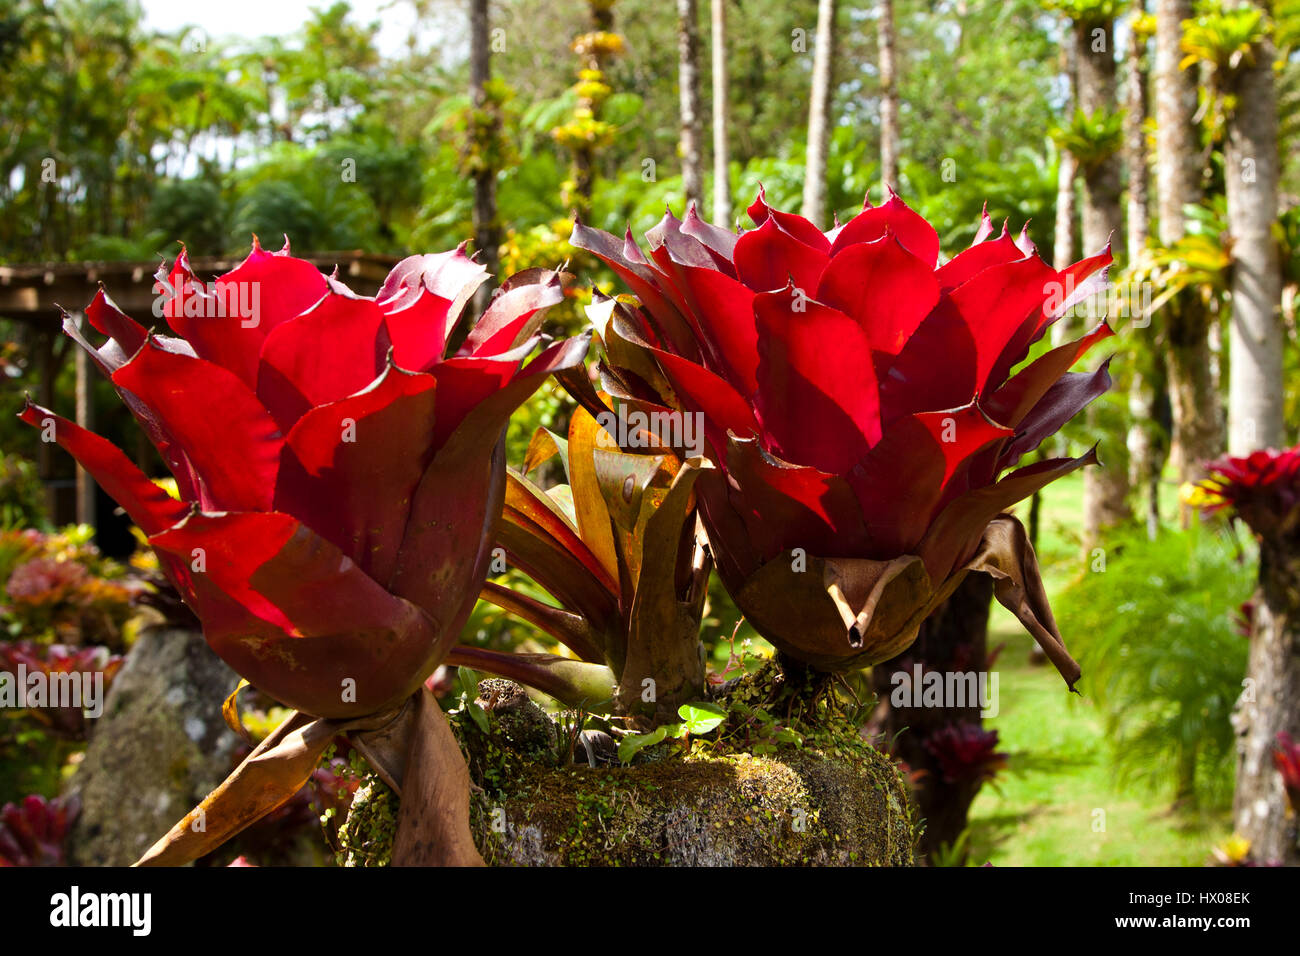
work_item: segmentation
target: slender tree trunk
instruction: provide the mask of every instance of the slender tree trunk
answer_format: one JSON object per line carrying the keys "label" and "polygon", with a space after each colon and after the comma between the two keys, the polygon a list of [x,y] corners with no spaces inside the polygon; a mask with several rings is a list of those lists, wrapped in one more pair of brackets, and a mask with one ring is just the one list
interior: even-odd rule
{"label": "slender tree trunk", "polygon": [[730,157],[728,136],[729,116],[727,57],[726,0],[711,0],[712,53],[713,163],[714,167],[713,202],[713,220],[718,225],[728,229],[732,224],[732,206],[729,173]]}
{"label": "slender tree trunk", "polygon": [[[1058,270],[1063,270],[1075,260],[1074,235],[1076,213],[1075,190],[1075,179],[1078,172],[1078,164],[1073,154],[1067,149],[1061,147],[1059,157],[1053,250],[1053,266]],[[1060,53],[1061,68],[1067,80],[1068,97],[1062,112],[1068,119],[1075,107],[1077,79],[1074,61],[1074,45],[1068,38],[1062,45]],[[1053,324],[1051,332],[1053,346],[1060,346],[1071,340],[1077,324],[1068,314]]]}
{"label": "slender tree trunk", "polygon": [[[1156,0],[1156,44],[1157,194],[1160,243],[1169,247],[1185,235],[1184,205],[1200,201],[1202,169],[1194,117],[1197,107],[1197,79],[1194,72],[1180,69],[1182,21],[1193,17],[1192,0]],[[1212,373],[1208,334],[1212,316],[1193,290],[1163,309],[1173,423],[1171,456],[1181,481],[1194,481],[1204,476],[1203,462],[1214,457],[1221,449],[1221,404]]]}
{"label": "slender tree trunk", "polygon": [[899,140],[898,117],[898,106],[895,69],[895,29],[893,0],[879,0],[879,64],[881,95],[880,115],[881,133],[881,180],[884,185],[896,189],[898,185],[898,146]]}
{"label": "slender tree trunk", "polygon": [[[488,272],[496,275],[500,272],[499,249],[501,239],[497,213],[497,169],[491,167],[477,171],[474,175],[473,227],[476,247]],[[470,85],[471,107],[477,114],[489,109],[487,86],[491,77],[489,34],[489,0],[470,0]],[[486,283],[478,291],[475,304],[480,312],[487,307],[495,283]],[[481,123],[471,123],[471,134],[482,139],[494,134],[496,130],[488,131]],[[477,145],[482,151],[490,148],[490,143],[480,141]]]}
{"label": "slender tree trunk", "polygon": [[702,134],[700,104],[698,12],[696,0],[677,0],[678,20],[680,137],[679,147],[681,155],[684,194],[687,203],[701,204],[703,197],[703,177],[701,153]]}
{"label": "slender tree trunk", "polygon": [[1281,776],[1271,759],[1278,732],[1300,736],[1300,537],[1293,528],[1261,535],[1259,590],[1256,595],[1247,678],[1232,721],[1239,735],[1236,787],[1234,797],[1234,831],[1250,841],[1252,858],[1258,862],[1280,862],[1292,865],[1300,864],[1296,816],[1289,813]]}
{"label": "slender tree trunk", "polygon": [[826,170],[828,158],[830,131],[830,110],[833,87],[834,61],[834,26],[838,0],[819,0],[809,117],[806,166],[801,215],[823,228],[827,226]]}
{"label": "slender tree trunk", "polygon": [[[1153,540],[1159,528],[1159,476],[1162,466],[1156,419],[1156,387],[1164,384],[1163,354],[1153,345],[1149,317],[1137,311],[1143,307],[1140,300],[1132,304],[1130,312],[1131,325],[1144,347],[1141,356],[1136,359],[1129,390],[1128,403],[1131,420],[1128,435],[1131,485],[1142,495],[1148,534]],[[1127,234],[1129,263],[1134,264],[1143,258],[1149,237],[1150,208],[1145,123],[1148,110],[1146,52],[1146,36],[1132,29],[1130,35],[1124,128],[1126,162],[1128,169]],[[1145,2],[1134,8],[1137,16],[1145,15]]]}
{"label": "slender tree trunk", "polygon": [[[1114,428],[1104,427],[1099,404],[1093,403],[1087,410],[1087,422],[1094,436],[1100,440],[1102,466],[1088,469],[1084,472],[1084,548],[1090,549],[1096,546],[1104,530],[1131,519],[1132,513],[1128,503],[1129,479],[1126,446]],[[1076,22],[1076,56],[1079,108],[1088,115],[1117,112],[1116,64],[1113,45],[1113,22]],[[1083,244],[1086,254],[1094,254],[1122,232],[1121,177],[1121,158],[1117,153],[1091,162],[1084,170]]]}
{"label": "slender tree trunk", "polygon": [[1236,81],[1237,105],[1228,118],[1225,166],[1228,223],[1232,252],[1232,319],[1230,329],[1229,411],[1229,452],[1241,456],[1262,447],[1280,447],[1284,440],[1283,401],[1283,361],[1284,339],[1280,313],[1282,283],[1278,248],[1272,232],[1278,213],[1278,114],[1273,72],[1274,50],[1270,37],[1256,45],[1254,64],[1243,67]]}

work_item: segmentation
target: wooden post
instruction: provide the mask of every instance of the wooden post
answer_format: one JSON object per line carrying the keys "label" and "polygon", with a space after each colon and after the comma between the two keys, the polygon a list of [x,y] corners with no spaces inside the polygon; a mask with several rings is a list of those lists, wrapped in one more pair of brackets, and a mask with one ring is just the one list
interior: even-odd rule
{"label": "wooden post", "polygon": [[[94,399],[91,361],[87,352],[79,347],[75,353],[75,421],[81,427],[91,431],[94,427]],[[79,463],[76,467],[76,519],[79,524],[96,525],[96,484],[90,474]],[[80,330],[85,324],[84,313],[76,313],[75,320]]]}

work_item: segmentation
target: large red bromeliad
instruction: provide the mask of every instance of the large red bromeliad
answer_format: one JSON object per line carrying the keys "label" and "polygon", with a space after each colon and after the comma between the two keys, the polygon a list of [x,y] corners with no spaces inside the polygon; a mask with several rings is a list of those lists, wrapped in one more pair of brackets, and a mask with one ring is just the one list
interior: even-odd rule
{"label": "large red bromeliad", "polygon": [[1075,342],[1050,350],[1012,374],[1054,320],[1104,283],[1109,249],[1058,272],[1042,261],[1025,235],[995,237],[986,213],[974,244],[941,265],[936,230],[895,196],[824,234],[804,218],[770,208],[761,192],[748,211],[757,228],[737,234],[703,222],[691,208],[682,222],[668,213],[648,235],[648,259],[628,234],[625,241],[577,222],[571,241],[608,263],[640,301],[640,309],[614,308],[605,329],[605,390],[648,412],[673,410],[701,416],[714,471],[697,482],[702,512],[720,575],[742,611],[761,634],[794,658],[828,670],[857,667],[892,658],[913,642],[918,625],[969,571],[986,571],[998,580],[997,596],[1017,614],[1072,686],[1079,670],[1061,644],[1023,528],[1003,510],[1096,456],[1039,461],[1001,476],[1110,385],[1106,362],[1092,372],[1068,371],[1089,348],[1113,332],[1104,322]]}
{"label": "large red bromeliad", "polygon": [[108,340],[96,348],[69,318],[64,326],[110,378],[176,477],[181,501],[170,497],[109,442],[30,402],[22,418],[51,432],[147,533],[167,575],[198,615],[211,647],[252,684],[305,713],[326,718],[358,717],[399,704],[421,685],[454,644],[483,584],[504,489],[503,436],[510,414],[554,371],[581,363],[587,341],[555,342],[526,366],[523,359],[538,345],[542,310],[563,298],[558,274],[533,270],[507,284],[453,355],[448,347],[464,307],[487,273],[461,251],[409,257],[394,268],[375,298],[362,297],[285,249],[269,254],[257,245],[239,266],[206,287],[191,274],[184,250],[158,278],[158,311],[177,336],[155,334],[123,314],[101,290],[85,312],[90,324]]}

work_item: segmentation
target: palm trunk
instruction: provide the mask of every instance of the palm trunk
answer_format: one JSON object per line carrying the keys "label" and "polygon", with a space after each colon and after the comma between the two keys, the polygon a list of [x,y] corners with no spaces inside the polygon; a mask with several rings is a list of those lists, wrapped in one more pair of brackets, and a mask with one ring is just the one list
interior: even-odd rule
{"label": "palm trunk", "polygon": [[[1143,353],[1135,366],[1130,385],[1128,403],[1131,420],[1127,439],[1130,462],[1130,483],[1143,497],[1148,536],[1154,539],[1159,526],[1159,476],[1162,466],[1156,420],[1156,389],[1165,382],[1163,353],[1153,345],[1149,317],[1137,315],[1138,304],[1134,304],[1129,315],[1140,320],[1132,326],[1144,345]],[[1128,168],[1127,235],[1129,263],[1134,265],[1144,256],[1149,236],[1150,209],[1145,125],[1148,109],[1145,35],[1132,31],[1130,35],[1124,126],[1126,163]],[[1135,13],[1140,16],[1145,13],[1145,2],[1137,6]]]}
{"label": "palm trunk", "polygon": [[697,5],[696,0],[677,0],[678,20],[680,138],[683,185],[686,202],[700,205],[703,195],[703,179],[701,153],[701,129],[699,67],[699,47]]}
{"label": "palm trunk", "polygon": [[718,225],[728,229],[732,221],[732,207],[729,174],[730,157],[728,136],[729,116],[727,59],[726,0],[711,0],[712,55],[713,161],[714,168],[713,199],[713,220]]}
{"label": "palm trunk", "polygon": [[1235,831],[1250,841],[1252,858],[1258,862],[1280,862],[1290,865],[1300,864],[1296,816],[1288,813],[1288,802],[1282,779],[1271,758],[1278,732],[1300,735],[1300,538],[1294,528],[1261,536],[1259,588],[1256,598],[1245,689],[1232,719],[1239,736],[1237,774],[1233,813]]}
{"label": "palm trunk", "polygon": [[836,0],[819,0],[810,104],[805,177],[801,212],[803,216],[824,229],[827,224],[826,170],[828,157],[830,129],[830,110],[834,68],[834,27],[837,5]]}
{"label": "palm trunk", "polygon": [[[1131,519],[1133,514],[1128,503],[1129,481],[1126,446],[1114,428],[1104,428],[1097,403],[1088,407],[1087,422],[1094,437],[1100,439],[1102,467],[1087,469],[1084,474],[1084,548],[1090,549],[1096,546],[1104,530]],[[1085,114],[1114,113],[1117,109],[1117,89],[1112,22],[1076,22],[1076,59],[1079,107]],[[1083,244],[1086,254],[1095,254],[1123,231],[1120,178],[1121,160],[1117,153],[1090,163],[1084,170]]]}
{"label": "palm trunk", "polygon": [[881,132],[881,181],[886,187],[898,188],[898,106],[895,69],[895,32],[893,0],[880,0],[879,25],[879,63],[881,94],[880,116]]}
{"label": "palm trunk", "polygon": [[1255,63],[1243,67],[1236,80],[1237,107],[1228,118],[1225,166],[1228,226],[1232,244],[1232,320],[1230,328],[1229,417],[1229,451],[1235,455],[1244,455],[1259,448],[1280,446],[1284,440],[1283,401],[1283,364],[1284,336],[1280,317],[1281,275],[1278,248],[1272,232],[1278,213],[1278,114],[1273,72],[1274,51],[1271,39],[1266,38],[1256,46]]}
{"label": "palm trunk", "polygon": [[[495,275],[500,272],[499,249],[501,239],[497,213],[497,169],[487,168],[474,173],[473,227],[476,247],[488,272]],[[476,113],[488,109],[487,85],[491,76],[489,36],[489,0],[471,0],[470,13],[470,85],[471,107]],[[491,284],[485,283],[476,293],[476,308],[481,313],[486,307],[492,295]],[[471,123],[471,135],[484,138],[488,132],[480,123]],[[475,145],[482,151],[490,144],[480,142]]]}
{"label": "palm trunk", "polygon": [[[1197,74],[1180,69],[1182,21],[1193,17],[1192,0],[1156,0],[1156,46],[1157,190],[1160,243],[1168,247],[1185,236],[1184,206],[1200,200],[1202,169],[1194,117],[1197,106]],[[1203,463],[1217,454],[1221,447],[1221,403],[1214,385],[1208,336],[1211,318],[1205,305],[1193,291],[1167,305],[1165,333],[1173,421],[1172,458],[1181,481],[1195,481],[1204,475]]]}
{"label": "palm trunk", "polygon": [[[1075,260],[1074,235],[1076,213],[1075,192],[1075,180],[1078,170],[1078,164],[1073,154],[1062,147],[1059,158],[1053,250],[1053,266],[1058,270],[1063,270]],[[1068,118],[1075,106],[1077,81],[1073,45],[1067,41],[1062,46],[1060,53],[1061,69],[1065,76],[1069,94],[1062,113]],[[1071,341],[1076,323],[1068,314],[1053,324],[1051,334],[1053,347],[1057,347]]]}

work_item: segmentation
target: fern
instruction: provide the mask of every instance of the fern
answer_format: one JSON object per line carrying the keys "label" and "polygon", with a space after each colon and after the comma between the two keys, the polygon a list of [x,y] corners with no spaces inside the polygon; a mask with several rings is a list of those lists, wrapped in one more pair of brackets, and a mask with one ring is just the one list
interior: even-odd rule
{"label": "fern", "polygon": [[1058,603],[1062,632],[1070,635],[1084,671],[1082,691],[1097,703],[1109,737],[1114,766],[1122,778],[1216,805],[1228,799],[1233,774],[1234,738],[1230,720],[1246,665],[1247,643],[1234,626],[1233,614],[1250,595],[1254,578],[1251,557],[1242,555],[1230,535],[1209,526],[1184,533],[1164,532],[1153,542],[1138,534],[1112,543],[1105,572],[1089,572],[1071,585]]}

